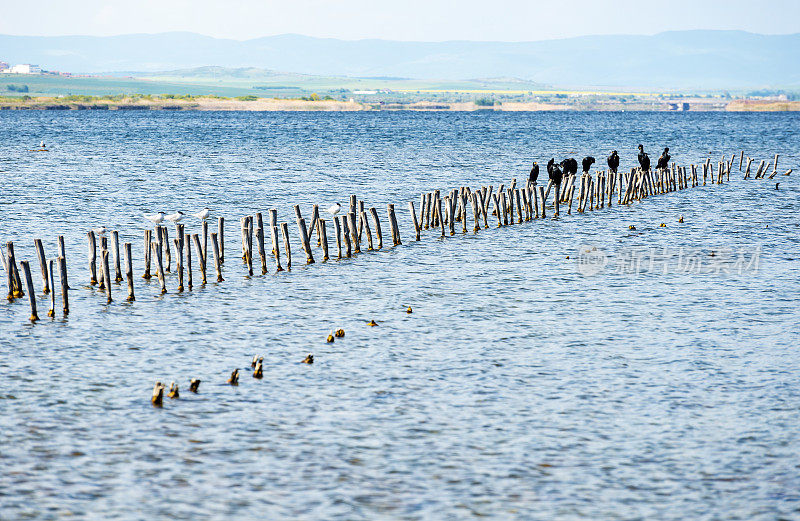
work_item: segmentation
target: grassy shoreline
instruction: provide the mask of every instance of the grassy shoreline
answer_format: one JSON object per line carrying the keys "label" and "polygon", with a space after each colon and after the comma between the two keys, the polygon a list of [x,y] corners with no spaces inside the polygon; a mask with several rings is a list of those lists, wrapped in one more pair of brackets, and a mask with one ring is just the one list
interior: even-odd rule
{"label": "grassy shoreline", "polygon": [[[358,101],[316,100],[244,97],[226,98],[215,96],[116,96],[14,97],[0,97],[0,110],[184,110],[207,111],[387,111],[405,110],[420,111],[478,111],[482,110],[515,112],[522,111],[674,111],[669,102],[642,100],[619,102],[604,100],[565,100],[559,103],[547,102],[521,102],[509,101],[489,106],[474,102],[448,102],[440,101],[392,102],[379,103]],[[728,102],[706,103],[690,103],[690,111],[746,111],[751,112],[800,111],[800,101],[732,100]]]}

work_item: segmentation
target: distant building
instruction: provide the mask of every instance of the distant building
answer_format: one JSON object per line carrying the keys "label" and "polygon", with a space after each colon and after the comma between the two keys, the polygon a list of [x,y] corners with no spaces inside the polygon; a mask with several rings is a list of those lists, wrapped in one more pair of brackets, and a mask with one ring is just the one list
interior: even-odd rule
{"label": "distant building", "polygon": [[10,65],[6,62],[0,61],[0,72],[4,72],[6,70],[10,68]]}
{"label": "distant building", "polygon": [[352,94],[359,95],[372,95],[377,94],[378,90],[356,90],[352,92],[354,93]]}
{"label": "distant building", "polygon": [[39,74],[42,72],[40,67],[38,65],[28,64],[20,64],[12,66],[9,72],[13,74]]}

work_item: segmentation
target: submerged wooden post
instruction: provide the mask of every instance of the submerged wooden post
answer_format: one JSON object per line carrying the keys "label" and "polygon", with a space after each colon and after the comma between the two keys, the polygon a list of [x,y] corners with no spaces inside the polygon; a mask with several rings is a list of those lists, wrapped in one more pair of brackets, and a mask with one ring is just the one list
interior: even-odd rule
{"label": "submerged wooden post", "polygon": [[284,222],[281,225],[281,229],[284,241],[285,252],[287,258],[286,269],[291,271],[291,252],[289,236],[288,223]]}
{"label": "submerged wooden post", "polygon": [[[394,204],[388,203],[388,217],[390,226],[391,234],[393,238],[393,244],[396,246],[402,244],[399,229],[398,223],[396,217],[394,208]],[[439,218],[441,221],[441,214]]]}
{"label": "submerged wooden post", "polygon": [[256,214],[256,231],[255,233],[258,245],[258,249],[261,262],[262,275],[267,273],[267,264],[265,248],[265,242],[263,220],[262,214],[260,212]]}
{"label": "submerged wooden post", "polygon": [[207,282],[207,267],[205,259],[203,253],[203,249],[201,244],[200,239],[198,234],[193,234],[192,237],[198,259],[198,264],[201,271],[202,283],[204,286]]}
{"label": "submerged wooden post", "polygon": [[[437,217],[440,224],[441,237],[444,238],[445,236],[445,229],[444,222],[442,214],[442,200],[438,198],[435,201],[435,205],[433,211]],[[452,227],[453,220],[453,216],[449,215],[449,223]],[[452,208],[452,198],[448,198],[446,195],[446,199],[449,199],[451,208]]]}
{"label": "submerged wooden post", "polygon": [[63,314],[66,316],[69,312],[69,306],[68,291],[69,289],[67,277],[67,269],[66,260],[64,256],[59,256],[57,260],[59,269],[60,277],[61,288],[63,308]]}
{"label": "submerged wooden post", "polygon": [[[207,266],[208,254],[208,223],[205,219],[202,222],[203,247],[201,252],[203,259],[203,265]],[[205,283],[205,277],[204,279],[204,285]]]}
{"label": "submerged wooden post", "polygon": [[470,201],[473,212],[473,217],[474,221],[473,232],[476,233],[480,230],[479,218],[478,209],[478,193],[472,193],[470,197]]}
{"label": "submerged wooden post", "polygon": [[546,218],[546,204],[545,191],[543,186],[538,186],[539,196],[541,208],[540,218]]}
{"label": "submerged wooden post", "polygon": [[162,252],[161,253],[162,246],[160,242],[154,241],[152,244],[153,253],[156,258],[156,262],[157,276],[159,280],[161,288],[161,295],[167,292],[166,288],[164,271],[163,267]]}
{"label": "submerged wooden post", "polygon": [[174,238],[173,243],[175,247],[176,253],[176,266],[178,278],[178,292],[184,292],[184,280],[183,257],[183,250],[181,242],[178,238]]}
{"label": "submerged wooden post", "polygon": [[54,277],[55,261],[51,259],[49,262],[49,267],[48,271],[49,279],[49,287],[51,288],[50,295],[50,307],[48,311],[48,317],[55,317],[55,292]]}
{"label": "submerged wooden post", "polygon": [[368,217],[365,210],[361,210],[360,216],[360,220],[362,233],[366,233],[368,241],[368,250],[373,250],[373,240],[370,228],[368,222]]}
{"label": "submerged wooden post", "polygon": [[193,285],[192,264],[191,255],[192,247],[191,236],[188,234],[184,234],[184,238],[183,245],[185,251],[186,261],[187,283],[187,287],[191,292]]}
{"label": "submerged wooden post", "polygon": [[350,234],[349,230],[348,219],[343,217],[341,221],[342,227],[341,231],[342,235],[342,239],[345,245],[345,253],[347,258],[350,258],[352,254],[351,249],[351,245]]}
{"label": "submerged wooden post", "polygon": [[304,219],[299,218],[297,222],[300,234],[302,246],[306,254],[307,258],[307,264],[311,264],[315,262],[313,257],[309,238],[308,233]]}
{"label": "submerged wooden post", "polygon": [[320,245],[322,246],[323,254],[323,261],[329,260],[329,246],[327,236],[326,221],[323,219],[317,219],[317,229],[320,236]]}
{"label": "submerged wooden post", "polygon": [[43,280],[43,290],[44,294],[50,293],[50,283],[48,273],[48,266],[46,258],[44,252],[42,242],[40,239],[35,239],[34,242],[35,247],[41,268],[41,272]]}
{"label": "submerged wooden post", "polygon": [[220,251],[219,247],[218,234],[211,232],[212,249],[213,257],[217,279],[217,282],[220,282],[224,281],[221,270],[220,257]]}
{"label": "submerged wooden post", "polygon": [[744,157],[744,150],[741,150],[741,153],[739,163],[739,170],[741,173],[742,169],[742,165]]}
{"label": "submerged wooden post", "polygon": [[342,246],[341,231],[340,216],[334,216],[334,225],[336,238],[337,250],[337,260],[342,258]]}
{"label": "submerged wooden post", "polygon": [[33,322],[39,320],[37,312],[35,294],[35,287],[34,289],[32,278],[28,261],[21,261],[20,265],[22,268],[26,282],[29,299],[30,303],[31,311],[30,321]]}
{"label": "submerged wooden post", "polygon": [[112,232],[112,241],[114,250],[115,270],[115,282],[122,282],[121,267],[120,251],[119,242],[119,234],[116,230]]}
{"label": "submerged wooden post", "polygon": [[102,253],[102,264],[103,276],[105,283],[105,287],[107,298],[107,302],[112,303],[111,286],[110,272],[109,261],[109,251],[105,248]]}
{"label": "submerged wooden post", "polygon": [[370,207],[369,211],[374,223],[375,227],[376,237],[378,241],[378,249],[382,249],[383,244],[382,235],[382,231],[380,222],[377,211],[374,207]]}
{"label": "submerged wooden post", "polygon": [[218,242],[220,261],[220,265],[224,264],[224,256],[225,250],[224,243],[224,217],[219,216],[218,219],[217,230],[218,238]]}
{"label": "submerged wooden post", "polygon": [[160,227],[162,236],[161,237],[162,243],[161,245],[162,249],[162,253],[165,258],[164,268],[166,272],[171,272],[171,262],[172,258],[171,253],[170,242],[168,229],[165,225]]}
{"label": "submerged wooden post", "polygon": [[102,236],[101,239],[99,274],[99,285],[98,289],[104,292],[106,284],[110,284],[110,281],[106,279],[104,274],[102,265],[103,259],[103,253],[108,251],[108,244],[106,236]]}
{"label": "submerged wooden post", "polygon": [[364,212],[364,200],[358,201],[357,217],[358,233],[358,237],[359,243],[362,241],[365,222],[361,218]]}
{"label": "submerged wooden post", "polygon": [[274,225],[271,224],[271,237],[273,248],[273,254],[275,258],[277,272],[283,271],[280,260],[280,251],[278,234],[277,215],[277,210],[270,210],[270,220],[276,219]]}
{"label": "submerged wooden post", "polygon": [[429,191],[429,193],[425,194],[425,209],[426,207],[425,215],[425,219],[424,228],[429,230],[431,220],[432,206],[432,195]]}
{"label": "submerged wooden post", "polygon": [[415,209],[413,201],[409,201],[409,210],[412,218],[412,222],[414,227],[416,241],[420,241],[420,228]]}
{"label": "submerged wooden post", "polygon": [[126,270],[127,285],[128,289],[128,294],[127,301],[135,301],[133,279],[132,254],[132,247],[131,243],[124,243],[125,260]]}
{"label": "submerged wooden post", "polygon": [[87,233],[88,243],[88,255],[90,275],[90,284],[93,285],[97,284],[97,267],[96,263],[97,257],[97,250],[95,234],[92,230]]}
{"label": "submerged wooden post", "polygon": [[316,231],[317,237],[317,247],[321,246],[321,231],[319,225],[320,216],[319,215],[319,209],[317,204],[314,204],[312,211],[312,219],[311,224],[309,228],[309,233],[312,234]]}
{"label": "submerged wooden post", "polygon": [[356,218],[354,213],[348,213],[347,217],[348,223],[348,227],[350,234],[350,238],[354,253],[360,253],[360,245],[358,239],[358,235],[356,222]]}
{"label": "submerged wooden post", "polygon": [[151,279],[151,255],[152,231],[148,229],[149,230],[145,230],[144,237],[145,246],[144,253],[145,273],[144,271],[143,278],[146,279]]}
{"label": "submerged wooden post", "polygon": [[[444,198],[444,204],[446,213],[448,217],[447,221],[450,231],[450,236],[454,235],[454,219],[452,218],[453,212],[452,208],[453,204],[452,200],[450,196],[446,195]],[[442,229],[444,229],[444,225],[442,225]]]}

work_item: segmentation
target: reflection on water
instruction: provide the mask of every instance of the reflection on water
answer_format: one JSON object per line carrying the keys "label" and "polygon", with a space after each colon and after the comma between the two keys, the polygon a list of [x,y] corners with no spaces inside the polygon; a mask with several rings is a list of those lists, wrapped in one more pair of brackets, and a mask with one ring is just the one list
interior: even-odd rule
{"label": "reflection on water", "polygon": [[[740,179],[736,170],[730,184],[684,190],[630,205],[439,239],[433,230],[414,243],[406,204],[425,190],[523,180],[529,161],[621,151],[623,169],[633,165],[640,141],[654,157],[666,145],[680,165],[743,150],[761,160],[780,152],[780,169],[799,168],[798,116],[787,114],[411,114],[83,113],[0,113],[1,240],[14,240],[18,259],[35,260],[33,238],[42,238],[48,256],[55,254],[57,234],[65,234],[71,286],[71,315],[30,325],[26,299],[0,303],[0,518],[175,519],[221,518],[376,519],[542,518],[633,519],[772,519],[798,516],[797,428],[800,417],[797,188],[792,176],[775,183]],[[352,192],[385,215],[385,203],[396,203],[404,245],[346,260],[303,266],[298,243],[292,272],[248,278],[239,258],[238,217],[275,207],[296,235],[291,205],[344,203]],[[160,296],[157,282],[141,280],[143,213],[206,208],[227,218],[225,281],[177,294],[175,274],[168,276],[168,295]],[[120,231],[121,241],[134,243],[137,302],[124,303],[124,286],[114,286],[114,303],[88,287],[85,231],[101,224]],[[727,249],[761,252],[757,270],[613,269],[629,252],[707,252]],[[154,410],[148,400],[155,380],[179,382],[182,397]],[[605,268],[589,274],[580,269],[581,245],[606,258]],[[254,354],[264,355],[264,379],[252,379],[248,363]],[[243,372],[237,389],[224,383],[237,366]],[[324,338],[340,326],[347,336],[329,345]],[[201,378],[200,394],[188,393],[189,378]],[[43,138],[50,153],[27,152]],[[187,232],[197,232],[199,220],[186,218]],[[308,352],[316,355],[313,366],[299,363]]]}

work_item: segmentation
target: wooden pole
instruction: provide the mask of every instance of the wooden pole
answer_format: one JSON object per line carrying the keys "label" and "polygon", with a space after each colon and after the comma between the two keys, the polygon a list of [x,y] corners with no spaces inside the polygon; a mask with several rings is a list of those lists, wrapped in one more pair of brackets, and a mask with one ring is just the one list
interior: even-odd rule
{"label": "wooden pole", "polygon": [[466,199],[466,195],[458,195],[460,202],[460,214],[462,226],[462,233],[467,233],[467,216]]}
{"label": "wooden pole", "polygon": [[267,261],[265,247],[264,227],[262,214],[260,212],[256,214],[256,229],[255,233],[258,245],[258,250],[261,262],[262,275],[267,273]]}
{"label": "wooden pole", "polygon": [[156,257],[156,261],[157,275],[160,283],[161,289],[161,294],[165,294],[167,292],[165,283],[165,279],[163,266],[162,253],[162,246],[160,242],[154,241],[152,245],[153,253]]}
{"label": "wooden pole", "polygon": [[[203,265],[207,267],[208,253],[208,222],[205,220],[203,220],[202,223],[203,245],[202,252],[201,252],[203,260]],[[203,282],[205,285],[205,276]]]}
{"label": "wooden pole", "polygon": [[311,264],[315,262],[313,257],[309,238],[308,233],[304,219],[300,218],[297,222],[300,234],[302,246],[306,254],[307,258],[307,264]]}
{"label": "wooden pole", "polygon": [[280,272],[283,271],[280,260],[280,251],[278,234],[277,215],[277,210],[270,210],[270,219],[271,223],[270,227],[271,233],[271,237],[273,249],[273,254],[275,258],[276,266],[276,272]]}
{"label": "wooden pole", "polygon": [[220,261],[220,265],[224,264],[225,253],[224,228],[224,217],[219,216],[218,219],[217,230],[218,238],[218,242]]}
{"label": "wooden pole", "polygon": [[198,259],[198,264],[200,268],[202,280],[202,284],[205,285],[207,282],[207,267],[205,259],[202,245],[198,234],[193,234],[192,237]]}
{"label": "wooden pole", "polygon": [[355,213],[348,213],[347,217],[348,221],[348,228],[350,232],[350,237],[353,248],[353,253],[361,253],[360,246],[358,239],[358,234],[356,222],[356,218]]}
{"label": "wooden pole", "polygon": [[541,202],[541,218],[546,218],[546,199],[545,194],[544,187],[540,186],[538,186],[539,193],[539,197]]}
{"label": "wooden pole", "polygon": [[555,183],[554,200],[554,208],[555,206],[554,216],[557,217],[560,215],[560,209],[559,205],[560,203],[561,183]]}
{"label": "wooden pole", "polygon": [[144,253],[145,271],[143,275],[144,279],[151,279],[151,252],[152,234],[152,230],[147,229],[144,233],[144,238],[145,246]]}
{"label": "wooden pole", "polygon": [[430,192],[425,195],[426,199],[426,203],[425,220],[424,228],[429,230],[431,218],[432,200],[432,195]]}
{"label": "wooden pole", "polygon": [[41,268],[41,272],[43,280],[43,290],[44,294],[50,294],[50,286],[48,272],[48,266],[46,258],[44,252],[42,242],[40,239],[35,239],[34,242],[35,247]]}
{"label": "wooden pole", "polygon": [[116,230],[112,232],[112,241],[114,250],[115,270],[115,282],[122,282],[121,267],[120,251],[119,242],[119,234]]}
{"label": "wooden pole", "polygon": [[57,260],[59,268],[62,298],[63,308],[63,313],[65,317],[69,312],[69,306],[68,291],[69,289],[67,275],[67,269],[66,260],[64,256],[59,256]]}
{"label": "wooden pole", "polygon": [[112,303],[111,286],[110,272],[109,261],[109,252],[107,249],[103,249],[102,254],[102,264],[103,276],[105,283],[105,289],[107,297],[107,303]]}
{"label": "wooden pole", "polygon": [[48,271],[49,279],[49,287],[51,288],[50,295],[50,307],[48,311],[48,317],[55,317],[55,292],[54,277],[55,261],[51,259],[49,262],[49,267]]}
{"label": "wooden pole", "polygon": [[132,247],[131,243],[124,243],[125,260],[126,270],[127,285],[128,289],[128,294],[127,301],[135,301],[133,279],[132,252]]}
{"label": "wooden pole", "polygon": [[[398,223],[396,217],[394,208],[394,204],[389,203],[388,206],[388,214],[390,227],[394,245],[401,245],[402,243],[400,235]],[[441,221],[441,214],[439,217]]]}
{"label": "wooden pole", "polygon": [[187,282],[187,287],[190,292],[193,287],[192,260],[191,255],[192,248],[191,236],[188,234],[184,234],[183,248],[185,251],[186,260]]}
{"label": "wooden pole", "polygon": [[474,224],[473,228],[473,232],[476,233],[480,230],[480,226],[478,210],[478,193],[471,193],[470,200],[471,205],[473,212]]}
{"label": "wooden pole", "polygon": [[[362,217],[360,217],[364,215],[364,201],[359,199],[358,204],[357,216],[358,234],[358,238],[359,244],[363,239],[363,232],[365,224],[366,224]],[[372,248],[368,248],[371,250]]]}
{"label": "wooden pole", "polygon": [[99,285],[98,289],[103,292],[107,283],[110,284],[110,281],[106,279],[103,270],[102,266],[103,258],[103,252],[108,251],[108,242],[106,237],[102,235],[101,240],[99,274]]}
{"label": "wooden pole", "polygon": [[20,263],[25,277],[29,299],[31,310],[30,322],[34,322],[39,320],[37,312],[35,294],[35,287],[34,289],[32,278],[28,261],[21,261]]}
{"label": "wooden pole", "polygon": [[220,260],[220,250],[219,245],[218,234],[212,232],[211,235],[212,249],[214,265],[217,278],[217,282],[223,282],[224,280],[222,276]]}
{"label": "wooden pole", "polygon": [[[444,199],[445,210],[448,217],[447,222],[448,220],[448,224],[450,231],[450,236],[454,235],[454,220],[452,217],[453,212],[452,211],[452,201],[450,196],[446,195],[445,194]],[[444,225],[442,225],[442,229],[444,229]]]}
{"label": "wooden pole", "polygon": [[320,218],[318,205],[314,204],[312,212],[312,220],[310,228],[312,234],[316,230],[317,238],[317,247],[321,246],[321,230],[319,224]]}
{"label": "wooden pole", "polygon": [[368,218],[366,211],[362,210],[360,216],[361,227],[362,231],[366,233],[368,240],[368,250],[373,250],[373,240],[370,228],[369,229]]}
{"label": "wooden pole", "polygon": [[380,222],[377,211],[374,207],[370,207],[369,211],[374,223],[375,227],[376,236],[378,243],[378,249],[382,249],[383,244],[382,235],[382,231]]}
{"label": "wooden pole", "polygon": [[291,254],[290,241],[289,236],[288,223],[284,222],[281,225],[281,229],[284,241],[284,246],[287,259],[286,268],[287,270],[291,270]]}
{"label": "wooden pole", "polygon": [[166,226],[161,226],[162,240],[162,253],[165,257],[165,264],[164,268],[166,272],[171,272],[171,260],[172,260],[170,244],[168,229]]}
{"label": "wooden pole", "polygon": [[93,231],[89,231],[87,234],[88,240],[88,249],[89,247],[88,255],[90,275],[90,285],[97,285],[97,268],[96,264],[97,254],[96,240],[95,235]]}
{"label": "wooden pole", "polygon": [[181,246],[181,242],[178,238],[174,238],[173,243],[175,247],[176,253],[176,266],[178,277],[178,285],[177,292],[184,292],[184,280],[183,257],[183,250]]}
{"label": "wooden pole", "polygon": [[[425,205],[426,201],[426,197],[424,193],[421,195],[420,208],[420,212],[418,222],[420,228],[424,225]],[[415,220],[416,218],[416,213],[414,216]]]}
{"label": "wooden pole", "polygon": [[348,219],[342,216],[341,223],[342,227],[341,231],[342,235],[342,239],[345,245],[345,253],[347,258],[350,258],[352,254],[351,247],[350,233],[349,230]]}
{"label": "wooden pole", "polygon": [[334,223],[336,240],[337,248],[337,260],[342,259],[342,248],[341,229],[340,218],[338,215],[334,217]]}
{"label": "wooden pole", "polygon": [[320,236],[320,243],[322,247],[323,253],[323,261],[329,260],[329,246],[327,237],[326,222],[324,219],[317,219],[317,229]]}
{"label": "wooden pole", "polygon": [[742,169],[742,165],[744,157],[744,150],[741,150],[741,152],[739,164],[739,170],[741,173]]}
{"label": "wooden pole", "polygon": [[420,228],[415,209],[413,201],[409,201],[409,209],[413,224],[415,232],[416,241],[420,241]]}

